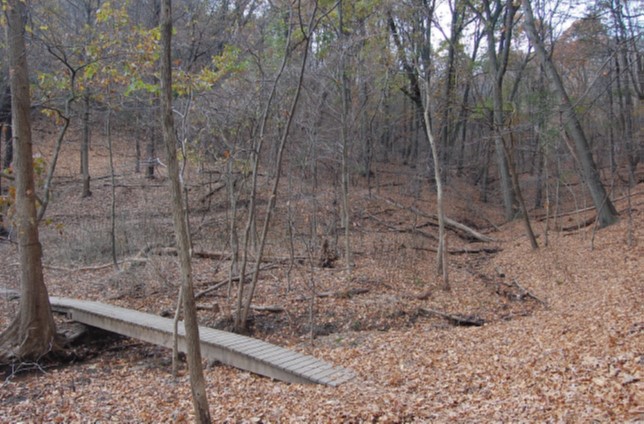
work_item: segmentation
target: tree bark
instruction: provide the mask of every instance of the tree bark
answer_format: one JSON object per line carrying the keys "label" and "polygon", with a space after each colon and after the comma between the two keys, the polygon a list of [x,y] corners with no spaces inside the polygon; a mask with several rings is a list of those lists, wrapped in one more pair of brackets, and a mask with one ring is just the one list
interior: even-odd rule
{"label": "tree bark", "polygon": [[618,219],[618,214],[602,183],[586,137],[580,122],[558,72],[545,49],[543,41],[538,35],[536,28],[531,4],[529,0],[522,0],[522,5],[525,15],[525,24],[528,37],[533,46],[554,87],[560,98],[563,114],[565,129],[573,140],[576,154],[580,164],[583,176],[589,190],[598,215],[598,223],[601,228],[615,223]]}
{"label": "tree bark", "polygon": [[[0,136],[0,151],[5,150],[0,163],[0,169],[5,169],[9,167],[13,159],[12,131],[11,122],[12,118],[11,109],[11,93],[8,81],[7,84],[0,96],[0,124],[2,131]],[[5,145],[4,149],[3,149],[1,145],[3,142]]]}
{"label": "tree bark", "polygon": [[161,105],[163,124],[163,137],[166,148],[171,192],[173,204],[173,214],[178,253],[180,261],[182,290],[183,294],[184,321],[187,350],[187,358],[190,376],[193,404],[196,421],[200,423],[207,423],[211,422],[203,372],[199,333],[192,281],[191,254],[187,224],[187,216],[183,200],[176,149],[176,141],[172,108],[172,82],[171,59],[172,18],[171,9],[171,0],[163,0],[161,10],[161,38],[162,54],[160,59],[161,75]]}
{"label": "tree bark", "polygon": [[81,152],[80,156],[82,180],[83,184],[82,193],[83,198],[88,197],[92,195],[90,188],[89,157],[90,131],[89,124],[90,112],[90,96],[88,92],[83,93],[83,113],[82,117],[83,129],[83,134],[81,146]]}
{"label": "tree bark", "polygon": [[57,349],[55,325],[43,276],[42,263],[42,249],[39,240],[33,167],[30,109],[30,97],[26,50],[24,38],[26,15],[25,3],[18,0],[10,0],[5,3],[6,9],[7,33],[12,101],[14,144],[14,165],[16,182],[16,221],[21,273],[21,297],[18,315],[15,319],[0,337],[0,357],[24,360],[36,360],[49,352]]}
{"label": "tree bark", "polygon": [[[303,43],[302,48],[303,49],[298,78],[296,87],[286,122],[281,134],[278,149],[275,167],[276,171],[267,207],[261,234],[259,246],[257,250],[257,260],[253,271],[251,285],[239,321],[238,329],[246,329],[252,300],[258,283],[259,275],[261,268],[261,262],[266,243],[266,239],[274,210],[277,197],[279,184],[282,173],[282,165],[285,146],[290,133],[302,89],[311,40],[311,34],[315,26],[315,20],[317,12],[317,2],[314,2],[313,8],[311,12],[311,16],[306,27],[310,32],[305,34],[302,28]],[[301,3],[297,2],[297,7],[301,7]],[[286,45],[290,42],[290,34]],[[243,279],[240,283],[241,288],[243,285]],[[242,276],[245,270],[242,266]],[[287,57],[287,52],[285,52],[285,60]]]}
{"label": "tree bark", "polygon": [[348,38],[344,28],[343,15],[343,10],[344,2],[340,0],[338,4],[339,32],[341,43],[340,73],[341,85],[340,84],[342,106],[341,115],[341,138],[342,148],[341,169],[342,206],[342,222],[344,229],[344,233],[346,270],[350,279],[352,265],[350,235],[350,220],[349,197],[349,173],[348,169],[349,153],[349,136],[348,134],[350,117],[349,116],[349,108],[351,101],[351,91],[349,77],[347,67],[347,57],[349,53]]}
{"label": "tree bark", "polygon": [[437,212],[439,228],[439,240],[437,252],[437,272],[443,277],[443,290],[450,290],[448,273],[447,252],[447,243],[445,227],[445,219],[443,203],[443,192],[440,168],[440,162],[436,145],[433,135],[430,120],[430,103],[431,98],[429,88],[429,82],[427,81],[427,85],[425,91],[424,122],[428,139],[432,153],[434,173],[436,183],[437,203]]}
{"label": "tree bark", "polygon": [[497,156],[505,216],[506,220],[512,220],[515,215],[516,194],[513,189],[508,160],[504,152],[503,137],[502,133],[505,120],[503,106],[503,81],[506,72],[512,34],[513,21],[517,8],[513,4],[512,0],[507,0],[503,24],[504,28],[499,43],[499,48],[497,52],[495,32],[496,24],[503,8],[500,0],[496,0],[496,8],[492,13],[489,1],[485,0],[486,16],[485,29],[488,45],[488,58],[491,76],[493,80],[493,124],[495,151]]}

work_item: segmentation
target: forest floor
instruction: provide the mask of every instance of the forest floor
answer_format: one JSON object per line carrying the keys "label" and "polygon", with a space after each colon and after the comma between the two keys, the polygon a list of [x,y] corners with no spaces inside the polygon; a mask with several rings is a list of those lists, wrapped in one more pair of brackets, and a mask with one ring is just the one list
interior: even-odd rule
{"label": "forest floor", "polygon": [[[460,231],[448,232],[450,291],[443,290],[435,268],[436,225],[434,196],[428,183],[418,182],[410,167],[379,165],[369,191],[366,181],[356,178],[351,190],[351,241],[354,265],[350,275],[345,271],[337,191],[332,185],[313,188],[302,177],[284,178],[266,250],[266,259],[254,305],[283,307],[283,313],[254,312],[251,325],[252,335],[355,371],[356,378],[336,388],[282,383],[218,364],[209,364],[205,372],[212,417],[215,422],[637,422],[644,420],[644,270],[644,183],[633,187],[629,203],[623,189],[613,194],[622,219],[615,225],[599,230],[582,224],[593,216],[588,203],[563,202],[546,228],[543,210],[530,211],[541,248],[532,250],[520,221],[504,224],[498,204],[478,202],[479,194],[463,179],[451,178],[446,187],[447,216],[492,239],[483,243]],[[97,144],[92,151],[92,197],[81,199],[76,143],[64,147],[54,183],[54,197],[40,231],[44,249],[45,279],[50,295],[103,301],[157,314],[174,312],[179,282],[178,263],[172,254],[173,229],[163,167],[153,181],[133,172],[132,156],[121,153],[116,156],[116,236],[119,270],[111,266],[110,221],[111,188],[105,148]],[[193,417],[188,375],[184,368],[176,379],[171,374],[170,351],[135,340],[104,335],[72,348],[80,359],[72,364],[21,364],[19,369],[7,367],[0,388],[0,422],[191,422]],[[237,285],[228,297],[226,285],[211,289],[227,279],[230,265],[228,236],[230,204],[218,169],[200,173],[194,165],[187,175],[195,250],[194,269],[195,291],[200,294],[200,323],[225,329],[230,325]],[[0,240],[0,288],[19,289],[17,246]],[[0,329],[17,313],[18,301],[0,297]],[[484,321],[483,326],[458,326],[429,310]],[[331,251],[339,255],[328,268],[320,266],[320,246],[326,241]],[[247,216],[242,194],[239,203],[240,233]],[[68,325],[62,316],[56,318],[61,328]],[[117,144],[118,153],[133,150]],[[259,229],[265,203],[260,202]],[[46,146],[39,146],[44,157],[49,157]]]}

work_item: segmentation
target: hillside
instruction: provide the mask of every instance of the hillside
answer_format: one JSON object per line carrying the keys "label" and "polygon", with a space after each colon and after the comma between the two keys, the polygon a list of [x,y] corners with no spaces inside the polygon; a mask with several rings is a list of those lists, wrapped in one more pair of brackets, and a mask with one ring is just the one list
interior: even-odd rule
{"label": "hillside", "polygon": [[[618,224],[598,231],[582,224],[593,212],[568,213],[585,206],[565,200],[545,242],[545,220],[532,220],[542,248],[532,251],[520,221],[504,224],[498,204],[478,202],[478,193],[465,179],[451,178],[447,188],[447,216],[494,240],[480,243],[460,231],[449,231],[451,291],[443,291],[435,270],[434,196],[428,183],[413,187],[414,171],[400,165],[377,165],[372,189],[357,175],[351,190],[351,233],[355,264],[351,276],[344,271],[336,194],[329,180],[315,189],[297,176],[284,177],[255,305],[283,307],[283,313],[255,311],[251,334],[354,370],[358,377],[338,388],[288,385],[212,363],[205,370],[213,419],[217,422],[634,422],[644,419],[644,348],[643,265],[644,183],[631,189],[632,224],[623,188],[614,195],[622,218]],[[116,163],[116,232],[120,269],[111,267],[109,235],[110,185],[106,148],[97,142],[92,151],[93,197],[81,199],[76,144],[65,145],[54,184],[54,196],[42,228],[46,281],[50,295],[98,300],[159,314],[174,311],[178,287],[178,269],[172,250],[172,223],[163,167],[154,181],[134,173],[128,140],[118,140]],[[169,351],[132,340],[112,339],[74,348],[82,359],[72,364],[22,364],[33,372],[14,374],[10,368],[0,389],[0,422],[190,422],[192,411],[187,372],[172,378]],[[229,205],[221,174],[204,172],[192,163],[187,175],[195,252],[195,282],[202,324],[228,328],[234,298],[227,298],[228,254]],[[0,287],[18,289],[16,245],[2,240]],[[4,328],[17,309],[17,301],[0,300],[0,327]],[[485,322],[482,326],[458,326],[429,310]],[[324,240],[339,257],[328,267],[319,266],[320,248]],[[313,217],[319,231],[313,238],[310,233]],[[240,223],[245,221],[244,203],[240,201]],[[39,147],[44,158],[50,154],[45,145]],[[533,217],[543,217],[543,211],[533,211]]]}

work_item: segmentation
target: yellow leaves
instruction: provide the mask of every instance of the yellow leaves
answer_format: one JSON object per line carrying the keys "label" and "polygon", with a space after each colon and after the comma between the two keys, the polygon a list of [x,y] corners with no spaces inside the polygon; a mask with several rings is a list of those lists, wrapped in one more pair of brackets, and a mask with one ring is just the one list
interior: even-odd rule
{"label": "yellow leaves", "polygon": [[42,176],[45,172],[47,167],[47,163],[45,159],[41,156],[38,155],[33,158],[33,166],[34,172],[38,177]]}
{"label": "yellow leaves", "polygon": [[[4,211],[7,207],[9,207],[11,203],[10,196],[11,195],[3,195],[1,196],[0,197],[0,211]],[[14,196],[15,194],[15,188],[14,190]]]}
{"label": "yellow leaves", "polygon": [[[203,68],[198,73],[189,73],[183,70],[179,69],[174,72],[173,91],[180,96],[184,96],[191,93],[208,91],[212,89],[214,85],[230,74],[241,72],[246,69],[246,63],[240,60],[240,50],[233,46],[226,46],[221,54],[217,56],[213,56],[211,60],[211,65]],[[176,59],[175,66],[181,66],[181,61]]]}
{"label": "yellow leaves", "polygon": [[127,10],[127,2],[123,2],[122,6],[119,8],[114,8],[111,2],[107,1],[97,10],[96,15],[96,23],[106,23],[119,24],[123,26],[129,22],[129,16]]}

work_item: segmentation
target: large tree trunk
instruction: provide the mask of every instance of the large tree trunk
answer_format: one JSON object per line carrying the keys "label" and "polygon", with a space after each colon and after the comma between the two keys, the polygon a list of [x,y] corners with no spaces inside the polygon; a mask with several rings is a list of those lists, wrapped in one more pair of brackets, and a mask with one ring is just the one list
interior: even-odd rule
{"label": "large tree trunk", "polygon": [[615,223],[618,219],[618,214],[602,183],[587,140],[571,101],[566,91],[561,78],[545,49],[544,44],[537,32],[530,0],[522,0],[522,4],[525,15],[525,25],[529,39],[535,48],[537,54],[556,91],[559,95],[563,112],[563,117],[566,131],[574,141],[575,151],[581,167],[584,179],[589,189],[593,202],[598,214],[598,223],[601,228]]}
{"label": "large tree trunk", "polygon": [[21,271],[21,292],[20,307],[16,318],[0,337],[0,357],[23,360],[36,360],[56,348],[56,331],[42,270],[42,251],[39,239],[36,215],[35,189],[33,169],[30,111],[30,96],[24,36],[26,17],[25,3],[18,0],[10,0],[6,6],[7,32],[12,100],[14,143],[14,166],[16,182],[16,222]]}
{"label": "large tree trunk", "polygon": [[161,65],[161,100],[163,124],[163,137],[167,152],[168,170],[173,206],[173,213],[178,256],[180,261],[185,330],[187,350],[187,358],[190,375],[191,388],[196,421],[200,423],[210,423],[211,421],[203,373],[198,324],[193,289],[191,263],[191,252],[187,224],[187,215],[183,200],[176,149],[176,141],[172,108],[171,38],[172,30],[171,0],[163,0],[161,11],[161,37],[162,55],[160,59]]}

